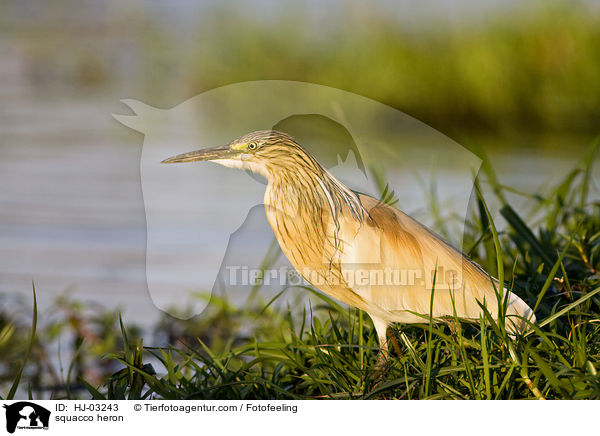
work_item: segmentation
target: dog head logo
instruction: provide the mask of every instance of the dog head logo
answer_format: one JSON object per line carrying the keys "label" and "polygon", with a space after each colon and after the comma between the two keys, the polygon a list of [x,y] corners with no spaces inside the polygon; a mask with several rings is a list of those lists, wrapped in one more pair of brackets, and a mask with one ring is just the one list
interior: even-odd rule
{"label": "dog head logo", "polygon": [[6,418],[6,428],[9,433],[14,433],[16,429],[48,429],[49,425],[49,420],[51,412],[43,407],[31,402],[22,401],[8,405],[4,405]]}

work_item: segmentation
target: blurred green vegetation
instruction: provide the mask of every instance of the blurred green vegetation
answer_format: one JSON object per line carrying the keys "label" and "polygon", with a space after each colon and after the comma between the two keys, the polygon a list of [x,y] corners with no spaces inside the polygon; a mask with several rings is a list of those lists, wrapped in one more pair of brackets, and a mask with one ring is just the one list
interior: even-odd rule
{"label": "blurred green vegetation", "polygon": [[81,6],[62,0],[52,5],[52,14],[39,5],[33,19],[23,19],[16,6],[3,5],[2,30],[16,41],[15,49],[24,60],[24,71],[35,87],[52,87],[59,83],[77,89],[95,90],[112,86],[158,106],[172,106],[193,95],[219,86],[242,81],[272,79],[305,81],[339,88],[378,100],[405,112],[454,137],[482,132],[508,135],[521,132],[575,134],[596,133],[600,112],[600,9],[579,1],[530,2],[495,8],[493,13],[446,22],[442,15],[406,21],[377,4],[341,3],[320,21],[314,18],[316,10],[305,10],[302,5],[287,3],[267,11],[243,9],[238,3],[216,4],[186,15],[186,23],[179,26],[155,10],[114,5],[92,13]]}
{"label": "blurred green vegetation", "polygon": [[[570,2],[550,7],[529,9],[525,6],[478,23],[466,22],[463,27],[441,24],[417,29],[399,24],[396,18],[369,11],[362,15],[348,11],[340,11],[339,24],[333,26],[326,38],[315,40],[299,18],[290,16],[265,25],[230,15],[210,23],[197,41],[205,54],[194,58],[188,78],[193,90],[202,90],[233,82],[263,79],[283,79],[307,81],[344,89],[386,103],[416,117],[441,130],[448,131],[466,130],[567,131],[597,130],[600,111],[600,16]],[[202,44],[202,38],[214,32],[220,35],[219,44]],[[228,26],[233,21],[236,27]]]}

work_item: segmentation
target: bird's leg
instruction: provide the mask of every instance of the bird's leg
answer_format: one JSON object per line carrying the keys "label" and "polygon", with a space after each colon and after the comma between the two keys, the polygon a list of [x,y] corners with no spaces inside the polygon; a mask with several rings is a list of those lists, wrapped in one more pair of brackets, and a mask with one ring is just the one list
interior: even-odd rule
{"label": "bird's leg", "polygon": [[457,335],[462,332],[461,331],[461,327],[460,322],[454,319],[448,319],[446,322],[450,330],[452,335]]}
{"label": "bird's leg", "polygon": [[389,357],[389,351],[387,342],[385,334],[383,336],[379,336],[379,340],[380,348],[377,357],[373,372],[368,376],[369,384],[371,385],[370,389],[372,390],[377,388],[385,379],[386,374],[388,369],[387,364]]}
{"label": "bird's leg", "polygon": [[398,356],[399,358],[402,354],[402,352],[392,329],[389,325],[385,331],[385,335],[379,337],[380,349],[377,356],[376,367],[377,370],[385,369],[387,361],[389,360],[390,356],[389,344],[391,343],[392,347]]}
{"label": "bird's leg", "polygon": [[380,349],[378,353],[375,368],[376,371],[379,372],[385,369],[387,361],[389,358],[389,350],[388,346],[387,333],[388,323],[382,320],[375,318],[372,315],[371,317],[378,336],[379,343]]}
{"label": "bird's leg", "polygon": [[[388,339],[387,335],[389,326],[384,322],[373,319],[376,330],[377,331],[380,348],[378,353],[374,371],[372,375],[372,385],[371,389],[376,389],[381,383],[385,381],[385,377],[388,370],[388,362],[390,357]],[[392,345],[398,352],[399,348],[393,334],[390,336]]]}
{"label": "bird's leg", "polygon": [[389,358],[389,351],[387,339],[384,335],[384,337],[379,337],[380,348],[377,357],[376,361],[375,370],[378,372],[382,371],[386,368],[386,364]]}
{"label": "bird's leg", "polygon": [[383,336],[379,336],[380,350],[377,357],[377,362],[376,367],[385,366],[386,361],[390,358],[390,353],[389,344],[391,343],[392,347],[398,356],[399,358],[402,354],[402,352],[399,345],[393,330],[390,326],[386,326],[385,332]]}
{"label": "bird's leg", "polygon": [[402,352],[398,343],[397,339],[391,326],[386,330],[386,334],[387,333],[393,348],[396,353],[398,357],[402,356]]}

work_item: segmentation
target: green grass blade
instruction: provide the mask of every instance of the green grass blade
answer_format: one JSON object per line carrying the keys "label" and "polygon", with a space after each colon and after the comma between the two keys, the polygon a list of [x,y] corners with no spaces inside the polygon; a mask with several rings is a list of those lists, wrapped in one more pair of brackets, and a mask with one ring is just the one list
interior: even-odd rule
{"label": "green grass blade", "polygon": [[551,257],[547,253],[543,246],[540,243],[533,233],[516,212],[513,208],[506,204],[500,211],[502,215],[517,234],[519,237],[528,242],[532,249],[539,257],[543,259],[545,263],[549,265],[554,263]]}
{"label": "green grass blade", "polygon": [[33,295],[33,305],[32,328],[31,335],[23,362],[14,380],[10,390],[5,400],[12,400],[14,397],[18,388],[24,369],[29,359],[35,340],[36,331],[37,327],[37,301],[36,294],[35,285],[36,284],[32,283]]}
{"label": "green grass blade", "polygon": [[78,381],[83,384],[91,395],[94,400],[105,400],[108,399],[95,388],[85,380],[81,377],[78,377]]}
{"label": "green grass blade", "polygon": [[536,303],[533,309],[533,314],[537,310],[542,300],[553,281],[558,270],[561,265],[564,258],[573,240],[573,234],[565,246],[559,257],[553,266],[542,288],[539,293]]}
{"label": "green grass blade", "polygon": [[489,358],[487,342],[487,331],[484,317],[480,317],[481,341],[481,348],[482,358],[484,370],[484,379],[486,394],[486,399],[492,399],[490,376]]}
{"label": "green grass blade", "polygon": [[[570,311],[582,303],[591,298],[600,292],[600,286],[592,291],[583,296],[574,302],[568,305],[564,308],[550,316],[546,318],[542,321],[538,323],[538,327],[542,328]],[[523,336],[527,336],[533,332],[529,331]]]}

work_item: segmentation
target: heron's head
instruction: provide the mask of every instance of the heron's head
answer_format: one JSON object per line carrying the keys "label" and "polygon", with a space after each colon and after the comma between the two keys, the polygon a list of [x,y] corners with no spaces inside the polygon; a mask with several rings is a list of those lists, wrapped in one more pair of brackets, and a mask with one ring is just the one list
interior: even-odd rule
{"label": "heron's head", "polygon": [[209,161],[233,168],[247,169],[271,179],[272,175],[285,170],[292,171],[299,170],[308,166],[318,166],[315,160],[288,134],[273,130],[252,132],[236,139],[226,146],[207,148],[174,156],[161,162],[164,163],[177,163],[199,161]]}

